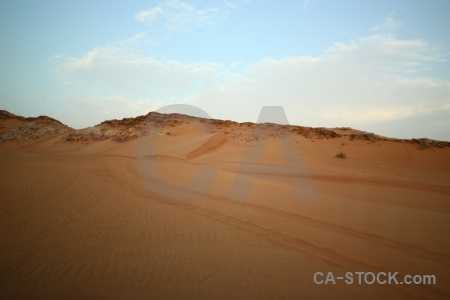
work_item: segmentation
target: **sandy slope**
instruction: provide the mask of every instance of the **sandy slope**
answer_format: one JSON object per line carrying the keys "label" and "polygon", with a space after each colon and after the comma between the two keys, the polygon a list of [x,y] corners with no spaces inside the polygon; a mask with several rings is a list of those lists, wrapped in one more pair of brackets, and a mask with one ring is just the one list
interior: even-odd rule
{"label": "sandy slope", "polygon": [[[0,256],[0,298],[7,299],[275,299],[447,299],[450,295],[450,243],[448,237],[450,229],[450,148],[418,150],[416,146],[403,142],[381,141],[372,144],[362,140],[350,141],[346,138],[313,141],[297,136],[290,141],[278,138],[247,144],[237,142],[220,133],[200,134],[188,124],[171,129],[172,136],[155,136],[119,143],[108,140],[82,143],[61,143],[58,136],[27,142],[0,144],[1,173],[0,234],[2,238]],[[334,285],[315,285],[312,276],[318,271],[342,276],[347,272],[365,271],[407,274],[435,274],[437,285],[347,285],[341,281]],[[339,159],[333,156],[343,150],[349,158]],[[234,196],[245,195],[244,199],[230,200]],[[304,189],[299,193],[295,187],[296,182]],[[198,171],[200,181],[194,182]]]}

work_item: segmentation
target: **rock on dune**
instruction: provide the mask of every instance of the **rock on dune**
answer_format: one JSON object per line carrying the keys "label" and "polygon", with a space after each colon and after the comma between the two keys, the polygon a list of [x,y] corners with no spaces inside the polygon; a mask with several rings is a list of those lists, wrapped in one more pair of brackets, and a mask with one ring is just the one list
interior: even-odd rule
{"label": "rock on dune", "polygon": [[0,141],[1,143],[10,141],[33,140],[43,137],[69,133],[75,130],[64,124],[54,119],[47,116],[43,116],[26,118],[21,116],[17,116],[4,110],[0,110]]}
{"label": "rock on dune", "polygon": [[187,119],[192,118],[188,116],[176,114],[161,114],[152,112],[144,116],[139,116],[135,118],[125,118],[121,120],[108,120],[94,126],[74,131],[60,139],[63,141],[75,142],[82,141],[96,141],[110,139],[117,142],[125,142],[136,138],[140,136],[144,136],[150,134],[158,134],[165,133],[167,128],[174,127],[184,123],[188,123]]}

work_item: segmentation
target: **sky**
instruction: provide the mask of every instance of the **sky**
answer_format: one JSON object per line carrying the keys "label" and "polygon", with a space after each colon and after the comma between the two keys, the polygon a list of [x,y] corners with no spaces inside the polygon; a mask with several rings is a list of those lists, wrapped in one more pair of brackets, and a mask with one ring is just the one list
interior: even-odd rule
{"label": "sky", "polygon": [[263,106],[283,106],[290,124],[315,127],[350,127],[396,138],[430,138],[450,141],[450,1],[444,0],[299,0],[281,1],[247,0],[187,1],[47,0],[36,1],[1,0],[0,8],[0,108],[22,116],[48,115],[74,128],[93,126],[105,120],[139,116],[172,104],[190,104],[202,109],[213,118],[255,122]]}

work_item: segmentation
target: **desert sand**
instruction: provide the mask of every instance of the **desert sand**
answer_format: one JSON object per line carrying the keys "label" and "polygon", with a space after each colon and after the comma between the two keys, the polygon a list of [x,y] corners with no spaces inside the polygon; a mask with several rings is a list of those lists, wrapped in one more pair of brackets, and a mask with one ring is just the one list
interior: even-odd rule
{"label": "desert sand", "polygon": [[[58,125],[59,130],[49,130],[48,120],[31,120],[3,117],[1,126],[4,142],[0,144],[1,176],[0,195],[0,299],[448,299],[450,295],[450,147],[426,146],[413,142],[389,139],[353,138],[348,129],[336,129],[337,136],[331,138],[293,133],[287,137],[271,134],[257,140],[240,140],[234,133],[246,126],[220,122],[217,131],[197,131],[205,124],[197,120],[173,122],[157,134],[130,138],[79,138],[83,133]],[[337,276],[358,272],[399,272],[398,279],[407,274],[436,275],[436,285],[347,284],[339,280],[334,284],[315,284],[313,278],[315,272],[332,272]],[[19,129],[32,122],[41,129],[35,138],[12,138],[11,128]],[[335,158],[337,152],[345,152],[346,159]]]}

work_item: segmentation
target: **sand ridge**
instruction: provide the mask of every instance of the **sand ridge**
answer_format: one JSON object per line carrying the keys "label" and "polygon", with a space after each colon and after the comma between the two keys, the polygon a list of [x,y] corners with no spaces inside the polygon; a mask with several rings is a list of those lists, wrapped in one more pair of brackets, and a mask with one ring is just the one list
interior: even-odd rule
{"label": "sand ridge", "polygon": [[[210,119],[190,116],[177,113],[165,113],[151,112],[146,115],[118,120],[107,120],[97,125],[77,130],[69,127],[54,119],[47,116],[40,116],[36,118],[27,118],[15,115],[5,110],[0,110],[0,143],[11,141],[34,140],[46,136],[54,136],[59,135],[61,142],[82,142],[110,140],[117,142],[124,142],[148,135],[166,135],[173,136],[182,128],[186,128],[186,124],[194,124],[198,131],[202,124],[202,130],[207,133],[220,132],[235,140],[245,143],[263,140],[273,137],[284,137],[293,134],[312,140],[334,139],[341,137],[347,137],[349,141],[361,140],[373,143],[387,141],[406,142],[415,145],[422,150],[435,147],[441,148],[450,147],[450,141],[439,141],[425,138],[406,140],[390,138],[346,127],[332,128],[317,127],[319,128],[291,125],[282,125],[271,123],[255,123],[247,122],[239,123],[234,121]],[[193,127],[187,126],[192,131]]]}

